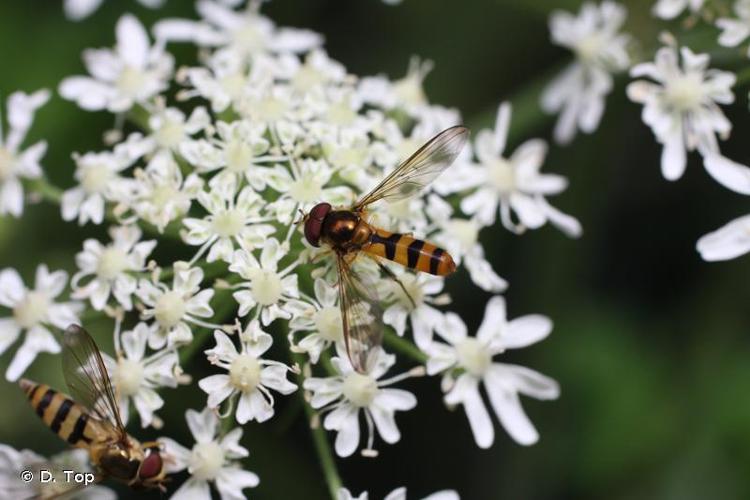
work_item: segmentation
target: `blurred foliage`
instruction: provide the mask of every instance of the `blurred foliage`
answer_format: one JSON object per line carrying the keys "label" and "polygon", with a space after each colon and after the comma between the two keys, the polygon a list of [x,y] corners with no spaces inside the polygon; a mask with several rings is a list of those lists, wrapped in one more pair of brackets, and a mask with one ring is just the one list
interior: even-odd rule
{"label": "blurred foliage", "polygon": [[[421,397],[417,408],[398,417],[403,439],[396,446],[381,446],[379,459],[353,458],[338,462],[346,485],[355,493],[367,488],[375,500],[399,485],[407,485],[412,499],[442,488],[456,488],[465,499],[548,498],[671,499],[750,498],[750,314],[750,257],[716,265],[702,262],[694,248],[697,237],[748,211],[747,200],[720,187],[707,176],[694,156],[683,179],[674,185],[661,179],[658,162],[660,149],[640,119],[640,108],[625,99],[623,78],[611,96],[600,130],[592,136],[581,136],[568,148],[552,147],[544,168],[569,176],[571,187],[555,204],[581,219],[586,233],[580,241],[570,241],[550,227],[517,238],[496,227],[481,234],[495,269],[512,283],[507,295],[511,317],[538,311],[556,321],[551,338],[523,352],[509,353],[505,359],[538,369],[560,381],[563,396],[556,402],[523,401],[543,438],[531,449],[517,446],[499,429],[495,445],[489,451],[476,448],[463,412],[444,410],[437,380],[424,378],[403,384]],[[425,84],[430,100],[459,108],[471,127],[491,126],[498,102],[511,98],[517,106],[510,146],[536,135],[549,138],[552,119],[541,114],[535,102],[544,81],[567,61],[568,55],[548,42],[547,15],[554,8],[578,9],[579,1],[504,0],[490,1],[408,0],[394,8],[375,0],[304,1],[274,0],[263,11],[280,24],[307,27],[325,34],[328,51],[353,73],[402,76],[413,53],[437,63]],[[124,8],[131,8],[148,26],[161,16],[193,16],[192,2],[171,0],[163,11],[147,11],[134,2],[110,2],[82,24],[65,21],[59,2],[4,1],[0,3],[0,94],[56,86],[62,77],[83,71],[79,53],[85,48],[112,45],[114,23]],[[248,493],[254,498],[326,498],[325,486],[296,397],[279,398],[278,416],[269,424],[246,426],[243,442],[252,452],[246,466],[260,475],[261,485]],[[0,265],[17,267],[29,281],[38,262],[73,271],[73,257],[85,237],[104,237],[104,229],[61,223],[57,206],[31,205],[22,220],[0,219]],[[39,114],[30,139],[45,138],[50,144],[44,164],[51,179],[63,188],[72,184],[71,152],[101,149],[101,132],[112,126],[110,114],[83,112],[56,96]],[[65,448],[33,414],[15,385],[1,382],[0,442],[49,454]],[[649,16],[650,1],[625,1],[631,13],[627,27],[642,42],[636,49],[647,57],[664,26],[691,40],[693,49],[715,51],[715,28],[687,34],[679,22],[659,24]],[[181,409],[205,404],[200,391],[185,387],[165,393],[164,429],[182,443],[192,445]],[[737,161],[750,162],[745,139],[750,131],[746,88],[737,88],[738,103],[727,111],[736,128],[723,151]],[[455,308],[473,328],[480,324],[485,302],[461,272],[449,281]],[[27,375],[63,388],[58,357],[42,354]],[[729,50],[718,54],[719,64],[738,71],[748,63]],[[210,372],[199,362],[187,369],[196,379]],[[177,47],[178,60],[189,64],[193,48]],[[90,330],[110,332],[109,322],[89,322]],[[133,429],[135,435],[146,439],[156,434]],[[167,245],[155,257],[175,255]],[[10,356],[0,358],[0,370],[4,371]]]}

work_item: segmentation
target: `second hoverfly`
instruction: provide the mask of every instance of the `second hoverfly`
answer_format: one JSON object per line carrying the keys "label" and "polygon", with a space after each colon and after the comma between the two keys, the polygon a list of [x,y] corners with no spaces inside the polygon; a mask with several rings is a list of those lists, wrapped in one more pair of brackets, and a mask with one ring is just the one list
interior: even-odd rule
{"label": "second hoverfly", "polygon": [[96,470],[96,481],[111,478],[137,489],[158,489],[165,492],[166,473],[159,443],[155,442],[141,443],[126,432],[122,421],[116,396],[105,365],[99,350],[91,336],[80,326],[70,325],[64,333],[63,360],[63,373],[72,398],[48,386],[25,379],[20,379],[20,385],[38,416],[56,434],[73,447],[82,448],[88,451],[90,460]]}
{"label": "second hoverfly", "polygon": [[317,204],[304,217],[304,236],[310,244],[317,247],[323,244],[335,255],[338,275],[339,304],[342,318],[344,339],[348,356],[355,370],[362,372],[368,371],[372,352],[382,341],[382,317],[374,287],[353,271],[351,264],[358,255],[366,255],[375,260],[383,271],[398,281],[396,277],[378,260],[384,258],[415,270],[441,276],[453,273],[456,267],[452,257],[443,249],[433,244],[409,235],[389,232],[368,223],[367,207],[378,200],[395,202],[415,195],[434,180],[453,163],[468,139],[469,130],[462,126],[454,126],[443,131],[431,139],[401,164],[371,191],[360,199],[351,207],[344,209],[335,209],[327,202]]}

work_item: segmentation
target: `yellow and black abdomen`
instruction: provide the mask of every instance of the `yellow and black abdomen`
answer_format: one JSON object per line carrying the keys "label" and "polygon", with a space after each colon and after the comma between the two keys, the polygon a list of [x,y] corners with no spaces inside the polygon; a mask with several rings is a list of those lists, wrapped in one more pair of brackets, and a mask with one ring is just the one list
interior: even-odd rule
{"label": "yellow and black abdomen", "polygon": [[44,384],[39,384],[26,379],[21,379],[19,383],[37,414],[52,431],[72,446],[83,448],[88,448],[93,441],[97,440],[101,432],[99,421],[91,417],[84,407],[74,401],[64,394],[57,391]]}
{"label": "yellow and black abdomen", "polygon": [[441,276],[453,273],[456,267],[452,257],[443,249],[423,240],[416,239],[408,235],[390,232],[377,228],[371,234],[369,243],[362,247],[362,250],[371,254],[383,257],[415,270]]}

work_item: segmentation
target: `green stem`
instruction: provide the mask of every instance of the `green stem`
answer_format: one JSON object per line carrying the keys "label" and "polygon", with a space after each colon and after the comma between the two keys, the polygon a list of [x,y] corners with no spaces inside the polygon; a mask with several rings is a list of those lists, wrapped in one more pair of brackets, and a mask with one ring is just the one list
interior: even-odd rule
{"label": "green stem", "polygon": [[738,72],[735,86],[739,87],[750,83],[750,66]]}
{"label": "green stem", "polygon": [[[342,487],[342,481],[336,466],[336,462],[325,431],[321,422],[316,422],[316,425],[310,425],[312,440],[321,465],[332,500],[337,500],[339,491]],[[301,372],[297,377],[299,387],[298,394],[302,401],[307,419],[309,423],[315,422],[317,418],[316,412],[305,398],[305,393],[302,389],[304,382],[304,377]],[[305,364],[305,358],[301,354],[291,354],[293,360],[301,367]]]}
{"label": "green stem", "polygon": [[399,336],[390,329],[386,329],[384,336],[384,344],[394,350],[411,358],[420,364],[425,364],[429,357],[414,344],[405,338]]}
{"label": "green stem", "polygon": [[60,205],[63,193],[63,190],[52,184],[45,178],[38,178],[28,182],[26,187],[29,191],[37,194],[44,200],[54,204]]}

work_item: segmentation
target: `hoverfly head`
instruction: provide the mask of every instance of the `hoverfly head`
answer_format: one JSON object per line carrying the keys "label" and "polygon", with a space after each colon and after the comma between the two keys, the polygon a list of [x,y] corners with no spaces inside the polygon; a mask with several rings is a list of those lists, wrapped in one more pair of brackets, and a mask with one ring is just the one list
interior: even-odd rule
{"label": "hoverfly head", "polygon": [[304,235],[308,242],[315,247],[319,247],[320,239],[325,218],[332,208],[331,204],[323,202],[314,206],[310,211],[303,219],[304,223]]}
{"label": "hoverfly head", "polygon": [[141,463],[138,472],[138,480],[141,486],[148,489],[157,488],[163,491],[165,488],[164,483],[168,482],[169,478],[166,475],[164,460],[161,450],[156,446],[147,448],[146,454]]}

